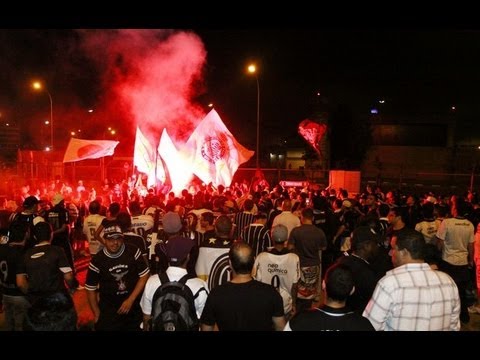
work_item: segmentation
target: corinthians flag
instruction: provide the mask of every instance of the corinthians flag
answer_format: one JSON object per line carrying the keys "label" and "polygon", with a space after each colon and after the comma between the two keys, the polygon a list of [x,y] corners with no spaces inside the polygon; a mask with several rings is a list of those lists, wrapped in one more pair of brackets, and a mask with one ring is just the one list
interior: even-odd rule
{"label": "corinthians flag", "polygon": [[221,184],[225,186],[230,186],[234,175],[240,165],[248,160],[254,155],[254,151],[249,150],[244,147],[238,142],[227,128],[216,111],[213,108],[202,121],[198,125],[190,137],[185,145],[185,152],[190,155],[192,164],[192,172],[207,184],[211,182],[216,186]]}

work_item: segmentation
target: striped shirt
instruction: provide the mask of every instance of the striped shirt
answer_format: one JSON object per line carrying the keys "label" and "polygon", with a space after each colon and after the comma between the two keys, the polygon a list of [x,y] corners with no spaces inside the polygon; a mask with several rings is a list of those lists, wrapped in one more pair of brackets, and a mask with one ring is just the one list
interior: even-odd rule
{"label": "striped shirt", "polygon": [[460,308],[460,302],[457,288],[453,280],[446,274],[440,271],[431,270],[427,263],[408,263],[390,271],[379,281],[371,298],[363,314],[372,324],[376,330],[399,331],[447,331],[460,330],[460,322],[459,318]]}
{"label": "striped shirt", "polygon": [[234,220],[235,228],[234,239],[238,239],[244,228],[253,223],[255,219],[255,215],[253,213],[243,211],[245,212],[240,212],[235,215]]}
{"label": "striped shirt", "polygon": [[254,251],[254,257],[258,256],[258,254],[262,252],[267,251],[267,248],[272,246],[272,241],[268,229],[264,225],[257,223],[253,223],[244,228],[240,233],[240,239],[247,243],[251,246]]}

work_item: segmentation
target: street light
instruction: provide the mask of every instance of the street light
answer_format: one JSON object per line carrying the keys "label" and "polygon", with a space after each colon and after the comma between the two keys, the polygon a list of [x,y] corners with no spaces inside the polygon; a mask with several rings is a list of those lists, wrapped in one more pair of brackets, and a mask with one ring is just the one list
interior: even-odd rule
{"label": "street light", "polygon": [[250,74],[254,74],[256,80],[257,86],[257,119],[256,140],[256,165],[257,171],[260,167],[259,166],[259,136],[260,110],[260,90],[259,83],[256,66],[255,64],[250,64],[247,68],[247,69]]}
{"label": "street light", "polygon": [[[50,150],[53,150],[54,142],[54,136],[53,109],[53,102],[52,97],[50,93],[46,87],[45,86],[45,90],[48,95],[50,102]],[[35,90],[40,91],[43,87],[42,83],[38,81],[36,81],[32,83],[32,88]]]}

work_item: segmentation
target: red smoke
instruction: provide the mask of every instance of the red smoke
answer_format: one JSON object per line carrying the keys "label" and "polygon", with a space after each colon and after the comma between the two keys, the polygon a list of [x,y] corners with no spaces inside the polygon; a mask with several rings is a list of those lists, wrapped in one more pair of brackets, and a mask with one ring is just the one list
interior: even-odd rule
{"label": "red smoke", "polygon": [[97,106],[96,117],[102,126],[117,126],[129,134],[119,134],[119,141],[133,145],[137,124],[155,147],[157,145],[163,128],[167,128],[168,132],[174,140],[184,142],[193,130],[195,126],[204,116],[204,112],[199,106],[192,103],[192,99],[203,90],[202,71],[206,58],[206,52],[200,37],[190,32],[167,30],[82,30],[83,46],[89,57],[95,61],[101,74],[102,88],[101,102]]}

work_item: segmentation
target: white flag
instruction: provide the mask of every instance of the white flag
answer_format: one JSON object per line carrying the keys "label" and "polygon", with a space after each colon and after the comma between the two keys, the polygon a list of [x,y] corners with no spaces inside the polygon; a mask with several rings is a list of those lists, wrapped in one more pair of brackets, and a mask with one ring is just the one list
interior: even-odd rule
{"label": "white flag", "polygon": [[143,134],[138,126],[137,126],[135,143],[134,148],[134,166],[136,166],[138,171],[145,173],[148,177],[147,183],[147,187],[155,186],[156,178],[164,182],[165,180],[165,173],[160,159],[155,148],[152,146],[148,140]]}
{"label": "white flag", "polygon": [[63,162],[73,162],[88,159],[94,159],[113,155],[115,147],[119,144],[119,141],[103,140],[88,140],[73,138],[71,138],[66,150],[64,156]]}
{"label": "white flag", "polygon": [[199,124],[191,135],[186,144],[186,151],[192,156],[192,170],[203,182],[208,183],[212,182],[214,186],[223,185],[228,187],[231,183],[234,175],[240,165],[248,160],[253,156],[254,152],[243,147],[234,137],[226,127],[216,111],[213,108]]}
{"label": "white flag", "polygon": [[165,128],[162,133],[158,148],[158,152],[166,166],[172,186],[172,190],[176,195],[180,195],[182,189],[186,188],[192,177],[191,166],[190,166],[188,157],[178,151],[175,145],[168,134]]}

